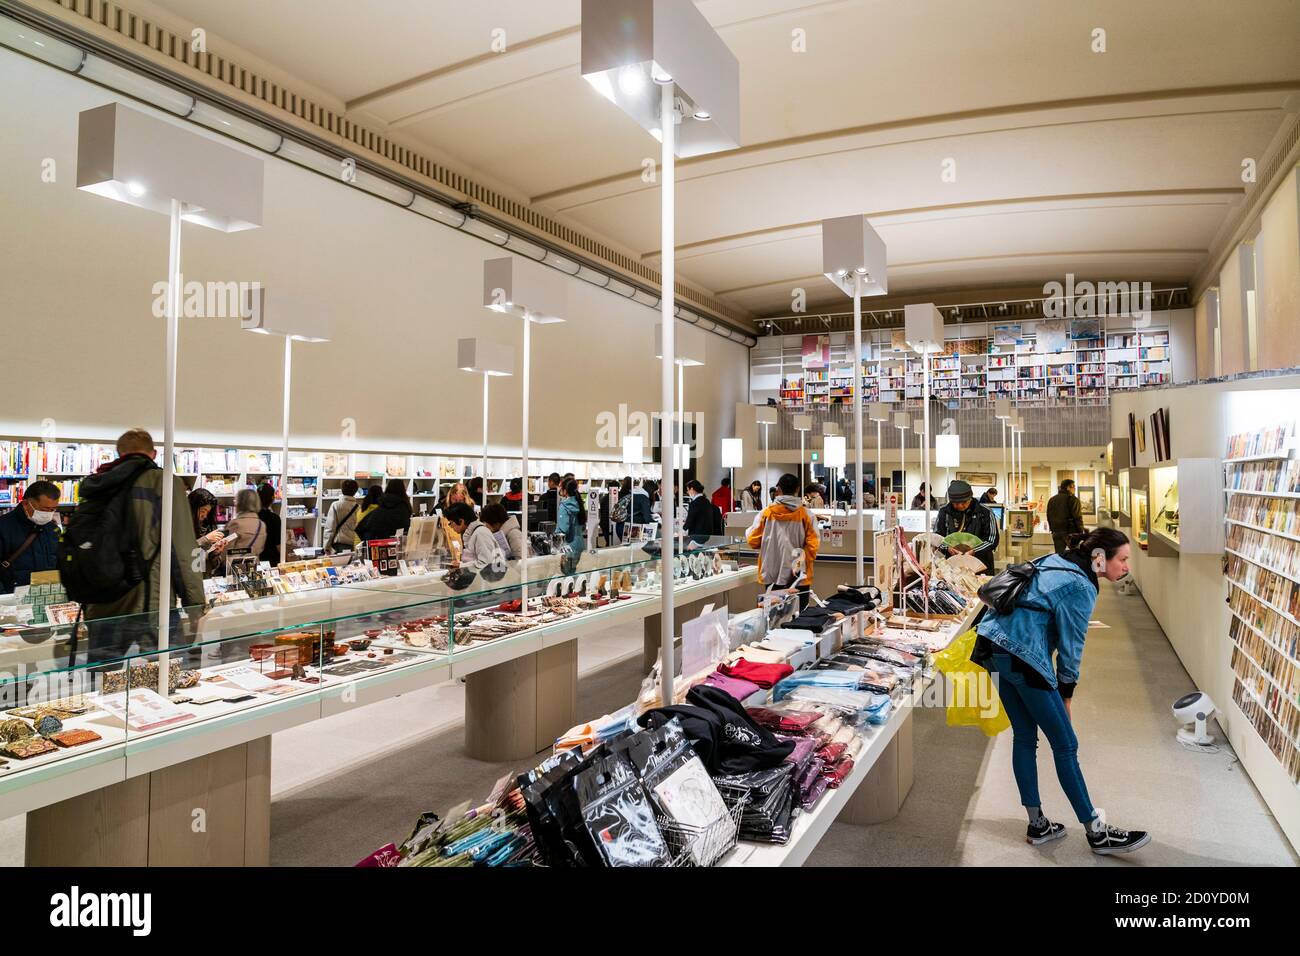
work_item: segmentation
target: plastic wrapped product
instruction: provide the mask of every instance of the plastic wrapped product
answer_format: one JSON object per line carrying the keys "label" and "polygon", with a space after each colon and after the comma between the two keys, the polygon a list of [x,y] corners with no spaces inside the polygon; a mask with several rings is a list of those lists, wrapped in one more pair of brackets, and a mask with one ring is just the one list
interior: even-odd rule
{"label": "plastic wrapped product", "polygon": [[686,850],[695,865],[710,866],[735,843],[736,827],[722,798],[683,732],[679,721],[674,719],[660,728],[643,731],[629,738],[627,752],[645,787],[662,815],[672,823],[671,832],[664,834],[673,850]]}
{"label": "plastic wrapped product", "polygon": [[656,822],[652,804],[630,761],[620,754],[605,754],[595,760],[591,766],[577,774],[574,782],[584,825],[596,846],[604,865],[612,867],[665,866],[672,862],[668,847]]}

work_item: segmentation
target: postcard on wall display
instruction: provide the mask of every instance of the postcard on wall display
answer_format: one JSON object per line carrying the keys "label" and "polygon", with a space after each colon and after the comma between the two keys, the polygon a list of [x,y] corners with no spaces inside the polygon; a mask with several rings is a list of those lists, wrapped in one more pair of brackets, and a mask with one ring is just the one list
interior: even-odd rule
{"label": "postcard on wall display", "polygon": [[995,345],[1013,345],[1017,344],[1021,337],[1022,327],[1020,323],[995,325],[993,329],[993,341]]}
{"label": "postcard on wall display", "polygon": [[1044,320],[1039,322],[1036,327],[1037,339],[1037,350],[1042,353],[1063,351],[1068,346],[1067,320],[1061,319],[1057,320]]}
{"label": "postcard on wall display", "polygon": [[1102,333],[1101,320],[1097,318],[1082,318],[1070,320],[1070,336],[1075,340],[1099,338]]}
{"label": "postcard on wall display", "polygon": [[348,471],[348,455],[337,453],[322,453],[322,469],[324,477],[347,477]]}

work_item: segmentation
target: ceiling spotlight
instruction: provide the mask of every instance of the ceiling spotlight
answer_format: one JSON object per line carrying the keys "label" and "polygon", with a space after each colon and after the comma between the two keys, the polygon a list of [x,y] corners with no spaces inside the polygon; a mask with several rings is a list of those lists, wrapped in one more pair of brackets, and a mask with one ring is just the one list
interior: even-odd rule
{"label": "ceiling spotlight", "polygon": [[637,95],[643,90],[645,83],[645,78],[639,66],[629,65],[620,70],[618,79],[620,90],[625,94],[631,96]]}
{"label": "ceiling spotlight", "polygon": [[842,277],[847,275],[847,269],[841,269],[837,271],[837,276]]}
{"label": "ceiling spotlight", "polygon": [[137,181],[131,181],[126,184],[127,191],[134,197],[142,197],[147,191],[143,184]]}
{"label": "ceiling spotlight", "polygon": [[658,84],[664,85],[672,82],[673,78],[657,64],[652,63],[651,74],[653,81]]}
{"label": "ceiling spotlight", "polygon": [[711,114],[706,110],[697,110],[694,114],[694,118],[698,120],[705,121],[711,119]]}
{"label": "ceiling spotlight", "polygon": [[1006,303],[1002,303],[1000,306],[1000,311],[1004,313],[1007,312],[1007,307]]}
{"label": "ceiling spotlight", "polygon": [[856,274],[864,276],[867,275],[867,270],[865,266],[860,266],[855,269]]}
{"label": "ceiling spotlight", "polygon": [[955,317],[960,316],[960,309],[955,307],[951,310],[951,314]]}

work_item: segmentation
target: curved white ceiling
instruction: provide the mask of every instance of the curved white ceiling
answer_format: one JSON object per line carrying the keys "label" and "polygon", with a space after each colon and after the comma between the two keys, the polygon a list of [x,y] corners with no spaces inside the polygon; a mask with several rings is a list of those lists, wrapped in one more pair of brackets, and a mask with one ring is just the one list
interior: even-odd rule
{"label": "curved white ceiling", "polygon": [[[700,0],[699,5],[741,62],[742,148],[678,164],[679,275],[755,316],[788,312],[792,287],[806,287],[810,306],[839,303],[839,293],[821,277],[817,224],[822,218],[866,212],[889,246],[891,292],[1041,283],[1069,272],[1099,278],[1186,282],[1201,264],[1231,208],[1242,199],[1241,161],[1260,158],[1300,110],[1300,4],[1290,0],[1095,0],[1085,3],[1002,0]],[[126,5],[206,28],[210,46],[231,45],[300,79],[394,137],[449,158],[461,168],[651,262],[658,257],[658,187],[641,181],[642,159],[657,157],[657,143],[597,96],[578,74],[580,0],[487,0],[475,4],[398,0],[366,5],[350,0],[126,0]],[[1093,52],[1095,30],[1105,30],[1105,52]],[[943,178],[945,160],[955,161],[956,181]]]}

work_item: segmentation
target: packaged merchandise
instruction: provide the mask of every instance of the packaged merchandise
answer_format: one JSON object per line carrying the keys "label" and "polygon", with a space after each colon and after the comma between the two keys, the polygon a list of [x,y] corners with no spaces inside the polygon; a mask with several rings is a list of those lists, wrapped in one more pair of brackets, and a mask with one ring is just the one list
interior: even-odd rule
{"label": "packaged merchandise", "polygon": [[738,831],[721,796],[686,738],[678,721],[671,721],[660,728],[641,732],[630,737],[628,752],[645,788],[651,795],[665,821],[664,835],[675,853],[685,851],[694,864],[708,867],[734,844]]}
{"label": "packaged merchandise", "polygon": [[576,774],[574,784],[584,825],[598,851],[603,865],[614,867],[666,866],[672,862],[667,843],[658,827],[651,802],[629,759],[623,753],[605,752],[593,760],[589,766]]}

